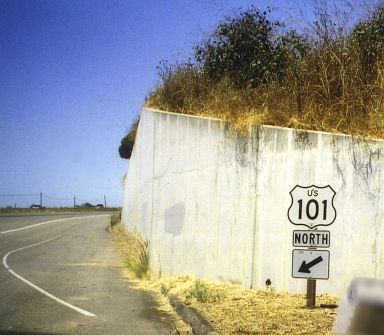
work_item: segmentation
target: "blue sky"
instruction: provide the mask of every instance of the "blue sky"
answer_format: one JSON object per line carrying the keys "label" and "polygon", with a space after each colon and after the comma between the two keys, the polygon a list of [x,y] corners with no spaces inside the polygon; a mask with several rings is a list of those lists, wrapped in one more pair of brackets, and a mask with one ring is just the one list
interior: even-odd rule
{"label": "blue sky", "polygon": [[[203,33],[209,33],[223,15],[228,14],[234,9],[252,4],[263,9],[272,1],[204,0],[200,1],[166,0],[162,1],[66,0],[0,0],[0,195],[17,194],[36,194],[43,192],[45,206],[70,206],[74,195],[81,202],[101,203],[105,194],[109,205],[120,206],[122,201],[122,191],[121,180],[127,169],[128,161],[120,159],[117,150],[121,139],[140,110],[145,96],[157,83],[156,67],[161,60],[183,59],[191,54],[192,46],[203,38]],[[0,196],[0,206],[12,205],[25,206],[38,202],[38,196],[10,197]],[[288,18],[286,2],[274,1],[275,15],[284,19]]]}

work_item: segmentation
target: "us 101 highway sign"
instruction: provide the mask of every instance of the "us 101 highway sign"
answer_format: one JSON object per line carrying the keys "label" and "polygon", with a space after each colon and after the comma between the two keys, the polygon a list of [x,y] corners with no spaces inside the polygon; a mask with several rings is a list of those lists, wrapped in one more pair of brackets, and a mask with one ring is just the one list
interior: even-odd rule
{"label": "us 101 highway sign", "polygon": [[334,197],[336,193],[330,185],[322,187],[312,185],[307,187],[296,185],[290,193],[292,202],[288,210],[288,218],[291,223],[295,225],[303,225],[311,229],[320,226],[329,226],[336,220],[336,210],[333,203]]}
{"label": "us 101 highway sign", "polygon": [[292,278],[318,279],[324,279],[324,280],[329,278],[329,264],[330,254],[328,250],[313,250],[293,249],[292,256]]}

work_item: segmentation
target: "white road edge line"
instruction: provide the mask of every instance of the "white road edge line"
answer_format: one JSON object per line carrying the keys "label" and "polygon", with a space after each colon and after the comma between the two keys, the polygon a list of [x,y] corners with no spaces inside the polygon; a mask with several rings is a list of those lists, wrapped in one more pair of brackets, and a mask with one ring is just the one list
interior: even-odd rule
{"label": "white road edge line", "polygon": [[85,219],[87,218],[102,217],[110,215],[108,214],[104,215],[85,216],[75,217],[59,219],[42,222],[27,226],[22,227],[20,228],[4,231],[0,232],[2,234],[4,234],[18,231],[27,229],[46,224],[51,223],[62,221],[77,219]]}
{"label": "white road edge line", "polygon": [[54,240],[59,238],[71,232],[80,227],[77,226],[64,233],[58,235],[52,238],[30,245],[13,250],[7,253],[3,258],[3,264],[6,270],[11,274],[33,288],[39,292],[43,294],[57,302],[71,309],[76,311],[81,314],[92,317],[96,317],[96,315],[83,309],[68,303],[61,299],[44,290],[28,280],[21,276],[11,269],[7,263],[7,259],[9,255],[16,252],[36,246],[47,243]]}

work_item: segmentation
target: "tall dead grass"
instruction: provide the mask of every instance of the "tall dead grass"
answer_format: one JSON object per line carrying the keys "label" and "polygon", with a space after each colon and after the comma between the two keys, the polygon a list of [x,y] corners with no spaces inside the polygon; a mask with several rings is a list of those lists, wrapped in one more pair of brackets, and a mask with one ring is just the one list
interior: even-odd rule
{"label": "tall dead grass", "polygon": [[149,241],[144,238],[139,232],[135,231],[127,231],[121,223],[113,226],[112,229],[112,234],[113,238],[117,244],[119,249],[125,266],[129,273],[135,277],[141,279],[146,278],[149,274]]}
{"label": "tall dead grass", "polygon": [[[177,113],[217,117],[226,121],[235,129],[239,131],[244,131],[251,125],[259,125],[263,124],[304,129],[343,133],[371,137],[384,138],[384,62],[378,63],[378,74],[376,79],[368,84],[362,82],[357,67],[350,59],[348,69],[343,68],[338,59],[329,51],[325,51],[326,55],[314,55],[308,56],[308,72],[299,79],[293,74],[288,74],[283,83],[274,82],[257,88],[236,89],[226,77],[218,82],[210,82],[205,78],[197,78],[193,83],[198,89],[190,88],[191,83],[188,78],[192,73],[188,71],[183,72],[183,68],[178,68],[176,77],[171,76],[167,79],[165,87],[161,85],[151,94],[147,106]],[[194,77],[199,77],[195,69]]]}

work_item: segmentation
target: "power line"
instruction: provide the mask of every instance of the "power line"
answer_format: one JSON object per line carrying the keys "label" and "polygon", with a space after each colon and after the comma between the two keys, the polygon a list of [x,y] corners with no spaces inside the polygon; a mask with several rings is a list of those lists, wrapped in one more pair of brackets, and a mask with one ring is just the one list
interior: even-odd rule
{"label": "power line", "polygon": [[100,202],[100,199],[99,198],[95,199],[97,198],[91,199],[84,199],[75,197],[77,198],[75,199],[81,202]]}
{"label": "power line", "polygon": [[[107,200],[105,195],[99,198],[85,199],[79,198],[75,196],[68,198],[43,194],[43,192],[38,193],[31,193],[9,194],[0,194],[1,198],[13,197],[14,198],[25,198],[23,199],[17,199],[17,201],[22,201],[26,202],[33,201],[34,204],[35,201],[39,201],[39,205],[43,208],[43,200],[48,203],[59,202],[64,202],[73,203],[73,207],[77,206],[78,202],[83,203],[95,203],[100,204],[104,203],[104,207],[108,206],[107,205]],[[30,197],[35,197],[36,200],[33,199],[26,199]]]}
{"label": "power line", "polygon": [[43,197],[48,199],[62,201],[69,201],[73,199],[71,198],[64,198],[54,197],[44,194],[43,193]]}
{"label": "power line", "polygon": [[19,197],[34,196],[38,196],[41,194],[0,194],[1,197]]}

